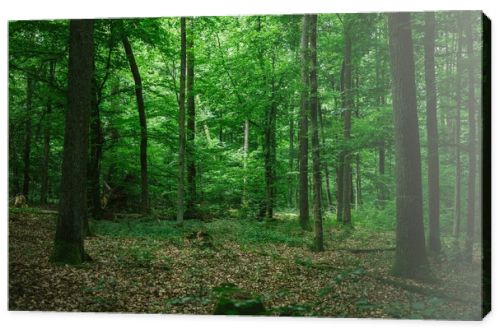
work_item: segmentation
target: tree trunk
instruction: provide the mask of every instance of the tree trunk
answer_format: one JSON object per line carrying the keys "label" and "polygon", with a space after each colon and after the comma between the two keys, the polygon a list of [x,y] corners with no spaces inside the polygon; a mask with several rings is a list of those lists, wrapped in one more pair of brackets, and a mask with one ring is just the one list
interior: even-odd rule
{"label": "tree trunk", "polygon": [[319,105],[318,101],[317,62],[317,15],[314,14],[310,16],[310,55],[311,59],[310,80],[310,86],[311,90],[310,95],[311,120],[312,136],[313,179],[313,214],[315,238],[314,241],[314,247],[316,251],[324,251],[323,238],[322,209],[321,204],[321,191],[322,187],[321,176],[321,163],[318,124],[318,109]]}
{"label": "tree trunk", "polygon": [[194,80],[194,18],[190,18],[190,27],[189,32],[187,35],[187,87],[186,85],[187,93],[187,171],[187,180],[188,194],[186,210],[189,216],[193,216],[195,208],[196,198],[196,163],[195,140],[196,125],[195,122],[195,103]]}
{"label": "tree trunk", "polygon": [[299,139],[299,221],[302,228],[307,230],[309,227],[309,210],[308,187],[308,117],[307,113],[309,108],[309,54],[308,50],[309,44],[308,28],[309,24],[309,19],[308,15],[304,15],[303,17],[301,41],[301,105],[300,116]]}
{"label": "tree trunk", "polygon": [[287,179],[288,185],[288,208],[291,208],[295,206],[294,195],[293,196],[294,190],[294,185],[293,178],[295,153],[294,144],[295,132],[294,125],[293,114],[294,113],[290,112],[289,119],[289,158],[289,162]]}
{"label": "tree trunk", "polygon": [[68,79],[68,109],[66,114],[62,170],[61,175],[61,193],[59,203],[59,209],[52,260],[56,262],[72,264],[78,264],[89,259],[84,250],[82,227],[87,215],[86,185],[87,177],[88,142],[89,122],[91,106],[93,59],[93,20],[70,20]]}
{"label": "tree trunk", "polygon": [[141,171],[141,210],[144,214],[149,212],[149,203],[148,180],[148,132],[146,120],[146,112],[144,106],[144,99],[142,93],[142,82],[141,75],[137,66],[132,48],[128,39],[127,35],[123,35],[122,40],[123,46],[125,50],[132,75],[134,77],[135,91],[135,95],[137,102],[137,110],[139,113],[139,124],[141,128],[141,145],[140,149]]}
{"label": "tree trunk", "polygon": [[[336,169],[336,178],[337,190],[336,194],[337,200],[337,222],[340,223],[342,222],[343,212],[343,199],[344,201],[343,194],[344,186],[343,177],[344,173],[343,173],[345,150],[341,148],[339,156],[338,165]],[[345,78],[344,74],[345,70],[345,59],[342,63],[340,78],[340,90],[342,114],[342,117],[344,117],[345,109],[344,97],[345,95]]]}
{"label": "tree trunk", "polygon": [[[244,208],[248,208],[247,182],[248,157],[249,143],[249,127],[250,123],[248,119],[246,119],[244,123],[244,132],[243,155],[243,166],[244,172],[243,181],[243,185],[242,204]],[[209,140],[209,135],[207,135],[207,140]]]}
{"label": "tree trunk", "polygon": [[472,32],[473,19],[472,13],[466,13],[465,27],[468,61],[468,121],[469,125],[468,152],[469,164],[468,169],[468,192],[467,201],[468,205],[467,212],[467,225],[465,245],[465,259],[468,263],[472,261],[474,237],[475,209],[475,204],[476,198],[475,194],[476,186],[476,113],[475,98],[475,92],[474,67],[476,63],[474,56],[474,40]]}
{"label": "tree trunk", "polygon": [[276,156],[275,152],[276,148],[276,118],[277,108],[275,86],[274,79],[273,79],[271,91],[272,89],[271,105],[266,111],[264,147],[265,173],[265,186],[266,208],[266,219],[272,219],[275,202],[275,172]]}
{"label": "tree trunk", "polygon": [[428,276],[428,265],[426,256],[422,206],[422,189],[420,147],[416,99],[415,66],[413,55],[413,46],[409,13],[390,13],[389,18],[389,29],[390,37],[389,41],[393,90],[393,103],[395,127],[396,177],[396,251],[393,272],[399,276],[417,278]]}
{"label": "tree trunk", "polygon": [[463,72],[462,56],[463,42],[462,21],[459,17],[458,28],[458,34],[459,34],[456,60],[457,64],[456,71],[456,98],[455,96],[456,104],[455,131],[455,191],[454,216],[453,233],[455,245],[458,245],[458,240],[460,232],[461,218],[461,176],[462,172],[461,167],[460,149],[461,125],[462,91],[462,70]]}
{"label": "tree trunk", "polygon": [[[349,143],[351,135],[351,118],[353,106],[352,77],[352,38],[351,34],[352,24],[347,17],[344,23],[344,92],[343,96],[344,114],[344,146]],[[351,210],[352,188],[351,152],[345,149],[344,150],[343,156],[342,179],[343,184],[342,189],[342,224],[349,226],[351,225]]]}
{"label": "tree trunk", "polygon": [[[325,183],[327,202],[330,211],[333,207],[333,201],[330,186],[330,180],[329,175],[328,164],[327,160],[323,158],[323,163],[322,163],[325,176]],[[318,110],[319,116],[318,114],[319,119],[321,132],[321,136],[322,140],[321,141],[323,148],[325,147],[325,139],[326,141],[325,135],[322,109],[318,101]]]}
{"label": "tree trunk", "polygon": [[[44,136],[43,155],[41,175],[41,184],[40,201],[41,205],[47,205],[48,193],[48,179],[49,171],[50,149],[50,129],[52,109],[52,103],[50,93],[47,100],[46,115],[45,114],[44,130]],[[55,65],[55,61],[51,61],[49,65],[49,82],[52,84],[54,80]]]}
{"label": "tree trunk", "polygon": [[185,128],[185,107],[186,73],[186,19],[182,17],[180,18],[181,32],[181,63],[179,103],[179,116],[178,120],[179,130],[179,141],[178,164],[178,180],[177,203],[177,224],[183,224],[184,216],[184,180],[185,158],[185,147],[186,143]]}
{"label": "tree trunk", "polygon": [[29,196],[30,176],[30,158],[31,148],[32,126],[32,120],[31,116],[33,112],[32,108],[33,86],[33,81],[32,77],[28,74],[27,81],[27,87],[26,110],[25,133],[25,137],[23,155],[24,170],[23,171],[23,188],[22,192],[28,201]]}
{"label": "tree trunk", "polygon": [[429,249],[434,252],[439,252],[441,248],[440,238],[439,215],[440,202],[439,175],[438,133],[437,124],[436,82],[434,57],[435,43],[435,17],[433,12],[425,12],[425,34],[424,38],[425,62],[426,103],[427,115],[427,134],[428,164],[428,196],[429,218]]}
{"label": "tree trunk", "polygon": [[362,194],[361,175],[361,164],[360,155],[358,152],[356,155],[356,196],[355,200],[356,204],[356,210],[362,203]]}

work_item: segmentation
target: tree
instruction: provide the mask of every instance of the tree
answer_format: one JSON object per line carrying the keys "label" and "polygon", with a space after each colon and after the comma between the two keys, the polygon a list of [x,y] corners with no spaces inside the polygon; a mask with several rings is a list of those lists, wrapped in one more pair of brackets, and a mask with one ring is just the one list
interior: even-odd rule
{"label": "tree", "polygon": [[322,211],[321,202],[321,191],[322,187],[321,176],[321,166],[320,149],[318,129],[318,108],[319,110],[318,95],[317,68],[318,68],[317,57],[317,15],[310,15],[310,60],[310,85],[311,89],[310,94],[311,121],[312,133],[312,145],[313,171],[313,215],[315,236],[314,245],[316,251],[324,251],[323,238]]}
{"label": "tree", "polygon": [[182,225],[184,217],[184,180],[185,158],[185,147],[186,143],[185,128],[185,110],[186,76],[186,19],[182,16],[180,20],[181,30],[181,51],[180,55],[181,59],[180,78],[179,107],[179,115],[178,119],[179,129],[179,134],[178,136],[179,140],[178,163],[178,177],[177,200],[177,223]]}
{"label": "tree", "polygon": [[52,260],[59,263],[78,264],[89,259],[84,250],[82,228],[87,218],[86,183],[87,179],[88,139],[89,127],[89,122],[91,106],[93,60],[93,20],[70,20],[70,27],[68,77],[68,106],[65,123],[63,161],[61,175],[61,193],[59,201],[59,208]]}
{"label": "tree", "polygon": [[428,183],[429,228],[429,249],[434,252],[439,252],[441,248],[440,237],[439,214],[440,203],[439,174],[438,134],[437,123],[437,114],[436,83],[434,53],[435,51],[435,19],[433,11],[425,13],[425,31],[424,42],[426,97],[427,121]]}
{"label": "tree", "polygon": [[461,173],[462,175],[460,145],[461,147],[461,119],[462,97],[462,78],[463,64],[462,57],[463,41],[462,22],[460,15],[457,24],[458,22],[458,42],[456,60],[456,84],[455,97],[456,105],[455,128],[455,188],[454,213],[453,234],[456,246],[458,243],[458,238],[460,233],[461,217]]}
{"label": "tree", "polygon": [[192,216],[194,212],[194,208],[196,200],[196,163],[195,140],[196,125],[195,122],[196,115],[195,108],[194,74],[194,63],[195,59],[194,48],[194,18],[191,18],[188,33],[186,37],[187,41],[186,52],[187,56],[187,81],[186,85],[187,93],[187,155],[187,175],[188,197],[186,209],[188,213]]}
{"label": "tree", "polygon": [[428,266],[425,248],[425,240],[423,223],[421,167],[416,97],[415,68],[410,18],[410,13],[392,13],[388,15],[389,33],[389,47],[390,51],[393,97],[393,107],[395,126],[396,180],[396,251],[393,271],[396,275],[416,278],[428,276]]}
{"label": "tree", "polygon": [[[353,105],[352,68],[352,21],[346,16],[344,24],[344,57],[343,80],[343,84],[344,86],[342,98],[343,104],[343,114],[344,128],[343,132],[344,136],[344,145],[348,145],[351,137],[351,120]],[[342,193],[338,196],[342,196],[342,215],[341,219],[343,225],[351,226],[351,208],[352,186],[352,179],[351,158],[352,152],[348,149],[344,148],[341,158],[342,168]]]}
{"label": "tree", "polygon": [[142,80],[134,55],[131,44],[125,32],[123,32],[122,41],[130,68],[134,80],[137,109],[139,114],[140,134],[140,155],[141,177],[141,210],[144,214],[149,212],[149,202],[148,179],[148,173],[147,150],[148,144],[147,123],[144,102]]}
{"label": "tree", "polygon": [[301,101],[300,116],[299,139],[299,221],[302,228],[307,230],[309,223],[308,177],[308,119],[307,112],[309,108],[309,54],[308,50],[309,46],[309,16],[304,14],[302,22],[301,49],[301,93],[300,97]]}

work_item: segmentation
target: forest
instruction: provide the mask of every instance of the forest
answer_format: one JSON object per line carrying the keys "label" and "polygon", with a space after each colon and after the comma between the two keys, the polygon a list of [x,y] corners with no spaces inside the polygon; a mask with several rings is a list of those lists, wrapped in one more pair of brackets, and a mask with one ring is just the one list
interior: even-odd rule
{"label": "forest", "polygon": [[489,108],[489,20],[478,11],[187,17],[9,21],[9,225],[9,310],[207,314],[480,320],[489,310],[489,250],[486,182]]}

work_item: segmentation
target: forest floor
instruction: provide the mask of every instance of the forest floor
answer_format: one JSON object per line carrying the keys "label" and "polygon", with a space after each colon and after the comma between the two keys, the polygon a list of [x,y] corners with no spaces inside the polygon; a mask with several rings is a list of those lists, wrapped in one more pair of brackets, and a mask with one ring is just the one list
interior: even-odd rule
{"label": "forest floor", "polygon": [[389,274],[394,254],[394,231],[357,226],[352,229],[341,229],[333,223],[325,223],[325,251],[320,253],[311,251],[310,246],[314,233],[300,230],[293,213],[279,213],[275,221],[269,222],[229,219],[207,222],[187,221],[183,227],[176,227],[175,222],[146,218],[93,222],[92,227],[96,235],[85,240],[85,249],[94,261],[78,266],[61,266],[49,262],[55,228],[55,215],[43,213],[37,209],[10,209],[9,226],[9,310],[211,314],[222,290],[237,287],[263,302],[269,315],[293,316],[437,319],[480,319],[480,269],[478,255],[472,266],[465,266],[447,254],[430,260],[434,279],[424,282],[395,278]]}

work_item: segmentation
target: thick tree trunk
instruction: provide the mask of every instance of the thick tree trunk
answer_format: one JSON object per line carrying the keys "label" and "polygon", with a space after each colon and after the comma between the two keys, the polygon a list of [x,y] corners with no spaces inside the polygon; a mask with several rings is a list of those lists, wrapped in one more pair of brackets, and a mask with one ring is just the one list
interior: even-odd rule
{"label": "thick tree trunk", "polygon": [[122,42],[124,47],[129,64],[134,80],[137,105],[139,115],[140,133],[141,134],[140,147],[141,183],[141,210],[144,214],[149,212],[148,174],[147,151],[147,142],[148,138],[147,133],[147,125],[143,94],[142,81],[132,48],[127,36],[124,34],[122,38]]}
{"label": "thick tree trunk", "polygon": [[[344,131],[343,131],[345,145],[350,141],[351,133],[351,118],[353,106],[352,75],[352,33],[351,35],[352,24],[346,19],[344,26],[344,92],[343,96],[344,114]],[[343,185],[342,188],[342,224],[349,226],[351,225],[351,211],[352,189],[351,152],[344,149],[343,157],[342,178]]]}
{"label": "thick tree trunk", "polygon": [[180,18],[181,34],[181,51],[180,58],[181,56],[180,81],[179,106],[179,116],[178,120],[179,130],[179,141],[178,164],[178,180],[177,203],[177,224],[183,224],[184,216],[184,181],[185,159],[185,147],[186,143],[185,128],[185,107],[186,73],[186,19],[182,17]]}
{"label": "thick tree trunk", "polygon": [[30,176],[30,160],[31,148],[32,126],[32,120],[31,116],[33,111],[32,108],[33,86],[33,81],[32,77],[28,74],[27,81],[27,87],[26,110],[25,133],[25,137],[23,155],[24,170],[23,171],[23,187],[22,193],[28,200],[29,196]]}
{"label": "thick tree trunk", "polygon": [[439,217],[440,201],[439,174],[438,134],[437,123],[436,79],[435,72],[434,49],[435,51],[435,19],[433,11],[425,13],[425,34],[424,38],[425,62],[426,103],[427,115],[427,129],[428,173],[428,196],[429,218],[429,249],[434,252],[439,252],[441,248],[440,237]]}
{"label": "thick tree trunk", "polygon": [[56,262],[78,264],[88,259],[84,251],[82,228],[87,215],[86,185],[87,177],[88,142],[89,122],[91,106],[93,59],[93,20],[70,20],[68,80],[68,109],[66,114],[63,157],[61,176],[61,193],[59,203],[59,209],[52,260]]}
{"label": "thick tree trunk", "polygon": [[302,25],[301,48],[301,105],[300,116],[299,139],[299,221],[302,228],[307,230],[309,227],[309,208],[308,189],[309,185],[308,178],[308,120],[309,98],[309,54],[308,50],[309,44],[308,28],[309,24],[309,20],[308,15],[304,15]]}
{"label": "thick tree trunk", "polygon": [[195,122],[195,103],[194,80],[194,63],[195,59],[194,50],[194,18],[190,18],[189,32],[187,35],[187,87],[187,140],[187,185],[188,191],[186,211],[188,216],[193,216],[195,210],[196,196],[196,163],[195,140],[196,125]]}
{"label": "thick tree trunk", "polygon": [[[46,113],[45,117],[44,128],[44,135],[43,154],[41,176],[41,184],[40,201],[41,205],[47,205],[48,201],[48,179],[49,171],[50,149],[50,138],[51,134],[50,129],[52,109],[52,102],[49,94],[47,101]],[[51,61],[49,67],[49,82],[52,84],[54,80],[55,65],[55,61]]]}
{"label": "thick tree trunk", "polygon": [[319,105],[318,101],[317,62],[317,15],[314,14],[310,16],[310,55],[311,59],[310,80],[311,91],[310,94],[311,121],[312,135],[312,147],[313,169],[313,214],[315,238],[314,241],[314,247],[316,251],[324,251],[323,238],[322,209],[321,204],[321,191],[322,187],[321,176],[321,164],[318,123],[318,111]]}
{"label": "thick tree trunk", "polygon": [[413,55],[413,46],[409,13],[391,13],[388,20],[390,36],[389,40],[393,91],[393,103],[395,127],[396,177],[396,253],[393,271],[396,275],[415,278],[428,276],[428,266],[426,254],[422,206],[422,191],[420,145],[416,99],[415,66]]}
{"label": "thick tree trunk", "polygon": [[476,118],[475,89],[474,69],[476,62],[474,58],[474,40],[472,32],[472,27],[473,25],[471,13],[467,13],[465,28],[468,60],[468,119],[469,127],[468,150],[468,192],[467,201],[468,205],[467,210],[467,225],[464,257],[467,262],[471,262],[473,253],[474,233],[475,226],[476,176]]}

